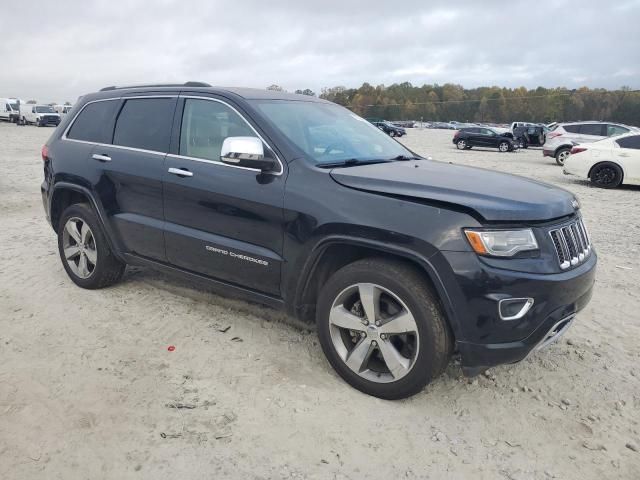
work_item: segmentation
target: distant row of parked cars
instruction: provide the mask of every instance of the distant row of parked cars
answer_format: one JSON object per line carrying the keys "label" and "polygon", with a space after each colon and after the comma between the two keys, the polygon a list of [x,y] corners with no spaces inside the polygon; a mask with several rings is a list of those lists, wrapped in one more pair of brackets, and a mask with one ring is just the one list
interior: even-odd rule
{"label": "distant row of parked cars", "polygon": [[0,120],[18,124],[19,125],[26,125],[31,124],[39,126],[56,126],[60,123],[62,116],[67,114],[72,109],[72,105],[50,105],[32,104],[24,102],[14,98],[0,98]]}

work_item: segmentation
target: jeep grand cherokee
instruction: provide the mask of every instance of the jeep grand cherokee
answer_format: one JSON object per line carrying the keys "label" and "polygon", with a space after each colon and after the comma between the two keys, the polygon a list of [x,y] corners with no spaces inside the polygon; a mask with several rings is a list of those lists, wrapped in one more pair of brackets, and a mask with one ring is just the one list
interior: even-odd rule
{"label": "jeep grand cherokee", "polygon": [[57,235],[60,258],[71,280],[84,289],[103,288],[120,280],[127,264],[154,267],[204,281],[220,291],[283,309],[305,321],[315,321],[322,349],[339,375],[360,391],[393,400],[415,394],[444,370],[453,351],[459,351],[464,372],[471,375],[497,364],[517,362],[562,334],[591,297],[597,259],[575,198],[569,192],[525,178],[423,159],[351,111],[321,99],[261,90],[213,88],[206,84],[190,82],[182,85],[110,88],[83,97],[41,150],[44,163],[43,201],[48,219]]}

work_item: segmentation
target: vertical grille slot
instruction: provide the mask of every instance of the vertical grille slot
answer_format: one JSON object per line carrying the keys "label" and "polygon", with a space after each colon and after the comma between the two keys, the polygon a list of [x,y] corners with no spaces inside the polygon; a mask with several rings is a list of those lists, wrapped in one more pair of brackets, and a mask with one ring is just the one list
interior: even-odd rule
{"label": "vertical grille slot", "polygon": [[563,270],[581,263],[587,258],[591,250],[591,243],[583,223],[580,218],[571,223],[550,231],[549,233],[555,248],[560,266]]}

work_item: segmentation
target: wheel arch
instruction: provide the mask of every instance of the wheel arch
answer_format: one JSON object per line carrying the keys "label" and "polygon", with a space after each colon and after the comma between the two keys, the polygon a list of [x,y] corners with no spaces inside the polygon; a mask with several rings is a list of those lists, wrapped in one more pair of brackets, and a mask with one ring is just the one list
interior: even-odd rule
{"label": "wheel arch", "polygon": [[89,189],[83,186],[77,184],[66,182],[57,182],[53,188],[49,204],[49,212],[51,224],[55,232],[58,233],[59,222],[62,214],[67,207],[73,204],[80,203],[88,203],[94,211],[103,230],[107,241],[111,250],[118,259],[125,261],[120,254],[120,250],[116,248],[109,229],[106,224],[104,212]]}
{"label": "wheel arch", "polygon": [[587,176],[590,180],[593,170],[598,166],[607,163],[612,164],[616,166],[621,169],[622,175],[621,182],[619,183],[623,184],[624,182],[625,174],[625,170],[623,166],[619,163],[616,162],[612,160],[604,160],[594,163],[590,168]]}
{"label": "wheel arch", "polygon": [[355,261],[365,258],[373,258],[378,257],[387,259],[391,258],[416,268],[429,285],[440,302],[448,326],[455,339],[460,331],[453,304],[446,287],[440,275],[429,258],[413,251],[368,239],[345,237],[333,237],[322,240],[314,247],[303,269],[298,283],[293,304],[293,314],[304,322],[315,322],[315,313],[316,303],[321,287],[328,278],[339,269]]}

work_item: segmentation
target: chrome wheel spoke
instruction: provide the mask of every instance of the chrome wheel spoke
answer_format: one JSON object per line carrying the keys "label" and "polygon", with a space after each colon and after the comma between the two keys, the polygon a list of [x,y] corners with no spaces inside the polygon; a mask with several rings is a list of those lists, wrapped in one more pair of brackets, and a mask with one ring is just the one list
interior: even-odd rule
{"label": "chrome wheel spoke", "polygon": [[380,317],[379,312],[381,290],[372,284],[364,283],[362,284],[358,284],[358,290],[361,302],[367,319],[370,323],[374,323]]}
{"label": "chrome wheel spoke", "polygon": [[64,254],[66,259],[69,260],[75,257],[80,253],[80,249],[79,246],[75,245],[64,248]]}
{"label": "chrome wheel spoke", "polygon": [[93,266],[95,266],[97,261],[97,252],[95,249],[89,248],[85,248],[84,252],[86,256],[89,263]]}
{"label": "chrome wheel spoke", "polygon": [[80,276],[84,278],[88,277],[90,272],[89,273],[87,262],[87,258],[86,256],[83,252],[80,256],[78,263],[78,272]]}
{"label": "chrome wheel spoke", "polygon": [[91,231],[89,227],[86,223],[83,223],[80,230],[81,240],[82,244],[86,246],[91,238],[92,238]]}
{"label": "chrome wheel spoke", "polygon": [[365,337],[359,342],[347,356],[345,362],[349,368],[358,373],[362,372],[366,367],[369,358],[373,349],[370,341]]}
{"label": "chrome wheel spoke", "polygon": [[388,320],[379,327],[380,333],[391,334],[401,334],[415,332],[417,331],[417,326],[414,317],[410,312],[405,310]]}
{"label": "chrome wheel spoke", "polygon": [[67,232],[76,243],[76,244],[80,244],[82,243],[80,230],[79,232],[78,228],[77,221],[76,221],[72,219],[67,222],[67,223],[65,227]]}
{"label": "chrome wheel spoke", "polygon": [[378,347],[386,365],[394,379],[401,377],[406,373],[411,365],[411,361],[400,354],[389,340],[385,340],[378,343]]}
{"label": "chrome wheel spoke", "polygon": [[332,308],[330,312],[329,322],[337,327],[352,330],[356,330],[360,331],[364,329],[361,318],[348,311],[343,305],[339,305]]}

